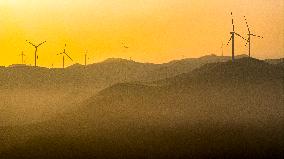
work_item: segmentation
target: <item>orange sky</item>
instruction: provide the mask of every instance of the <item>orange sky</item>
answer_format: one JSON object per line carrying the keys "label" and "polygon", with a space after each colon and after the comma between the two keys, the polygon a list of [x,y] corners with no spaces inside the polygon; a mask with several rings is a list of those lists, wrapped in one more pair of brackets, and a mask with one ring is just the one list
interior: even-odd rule
{"label": "orange sky", "polygon": [[[61,57],[55,55],[63,50],[65,42],[67,45],[67,50],[75,62],[66,61],[66,66],[77,62],[84,63],[84,52],[88,50],[90,59],[88,63],[100,61],[110,57],[132,58],[137,61],[161,63],[174,59],[179,59],[183,57],[197,57],[212,53],[221,55],[221,42],[227,43],[230,37],[229,33],[231,29],[230,12],[233,11],[236,25],[236,31],[243,35],[247,34],[243,16],[246,15],[253,33],[264,36],[264,39],[253,39],[252,48],[252,56],[259,58],[278,58],[284,56],[284,0],[279,0],[174,0],[0,0],[0,65],[8,65],[21,62],[20,54],[22,50],[27,55],[25,59],[27,64],[34,64],[34,49],[24,41],[29,40],[35,43],[39,43],[46,40],[46,44],[39,48],[39,65],[49,67],[53,64],[57,67],[61,66]],[[244,42],[238,38],[236,42],[236,54],[242,54],[248,52]],[[230,55],[230,46],[224,49],[226,55]],[[129,49],[122,48],[122,41],[129,45]]]}

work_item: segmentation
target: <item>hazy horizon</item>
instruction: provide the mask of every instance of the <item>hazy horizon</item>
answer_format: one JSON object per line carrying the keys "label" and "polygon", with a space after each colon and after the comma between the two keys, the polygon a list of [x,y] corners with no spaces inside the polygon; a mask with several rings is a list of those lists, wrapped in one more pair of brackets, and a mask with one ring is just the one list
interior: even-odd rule
{"label": "hazy horizon", "polygon": [[[195,60],[202,58],[211,57],[224,58],[230,60],[231,58],[231,56],[221,56],[214,54],[209,54],[198,57],[194,57],[171,59],[169,61],[165,61],[160,63],[151,62],[135,60],[136,59],[129,58],[111,57],[104,59],[103,59],[100,61],[92,61],[94,62],[88,61],[87,65],[98,64],[112,60],[130,61],[137,63],[146,64],[162,65],[165,64],[177,61],[181,61],[191,59],[197,59]],[[23,65],[20,61],[19,63],[15,63],[5,66],[0,65],[0,66],[4,67],[19,66],[29,66],[34,67],[34,65],[33,63],[29,64],[25,63]],[[66,68],[75,65],[79,64],[80,65],[84,66],[84,62],[80,63],[81,62],[73,62],[73,63],[65,67]],[[247,56],[247,57],[249,56],[245,54],[241,54],[236,56],[237,58],[240,57]],[[52,66],[36,66],[39,67],[48,68],[52,68]],[[62,62],[61,65],[59,65],[53,68],[62,68]],[[259,59],[262,60],[270,60],[268,59]],[[279,59],[280,59],[284,58],[284,57],[280,57]],[[276,58],[275,60],[277,60]]]}

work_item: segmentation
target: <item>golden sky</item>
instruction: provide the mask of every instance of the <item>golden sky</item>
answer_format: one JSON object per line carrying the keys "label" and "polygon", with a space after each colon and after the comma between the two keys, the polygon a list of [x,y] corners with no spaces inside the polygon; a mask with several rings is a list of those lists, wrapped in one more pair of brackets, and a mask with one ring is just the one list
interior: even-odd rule
{"label": "golden sky", "polygon": [[[39,48],[38,54],[39,58],[38,65],[49,67],[53,64],[57,67],[61,66],[61,57],[55,54],[62,52],[65,42],[67,46],[67,51],[74,61],[66,61],[66,66],[77,62],[84,63],[84,52],[88,49],[89,63],[100,61],[110,57],[131,58],[137,61],[161,63],[184,57],[197,57],[213,53],[220,55],[222,41],[226,44],[230,37],[231,25],[230,11],[234,12],[236,31],[245,36],[247,32],[243,16],[246,15],[250,26],[253,33],[264,36],[264,39],[252,38],[252,56],[259,58],[278,58],[284,56],[284,0],[279,0],[0,0],[0,65],[8,65],[21,62],[20,54],[22,50],[26,55],[25,60],[27,64],[34,64],[34,48],[24,41],[29,40],[35,43],[39,43],[46,40],[48,42]],[[247,53],[247,49],[241,39],[237,37],[236,44],[236,54]],[[230,55],[230,45],[224,48],[225,55]],[[122,43],[126,43],[129,49],[123,47]]]}

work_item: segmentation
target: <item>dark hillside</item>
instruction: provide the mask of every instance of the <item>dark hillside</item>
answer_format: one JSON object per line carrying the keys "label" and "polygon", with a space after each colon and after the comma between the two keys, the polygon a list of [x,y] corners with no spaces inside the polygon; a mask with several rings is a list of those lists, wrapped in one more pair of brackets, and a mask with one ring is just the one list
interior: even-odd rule
{"label": "dark hillside", "polygon": [[[61,115],[56,120],[20,128],[1,128],[0,139],[6,143],[6,148],[0,157],[5,158],[123,158],[283,158],[283,150],[284,146],[283,139],[284,106],[283,93],[283,67],[279,65],[271,65],[259,60],[243,58],[238,60],[234,63],[228,62],[208,64],[191,72],[167,79],[148,84],[138,83],[120,83],[103,90],[96,95],[83,102],[76,111]],[[17,136],[21,136],[21,140],[17,140]]]}
{"label": "dark hillside", "polygon": [[244,85],[249,84],[253,85],[257,84],[261,84],[264,82],[271,82],[276,81],[274,82],[280,81],[284,79],[284,67],[279,64],[277,65],[269,64],[263,61],[255,59],[248,58],[237,59],[234,63],[230,62],[216,63],[207,64],[195,70],[190,73],[179,75],[176,77],[171,78],[166,80],[162,80],[161,83],[168,82],[172,85],[176,84],[179,85],[183,85],[190,86],[195,85],[199,86],[200,83],[211,85],[227,85],[233,87],[239,85]]}

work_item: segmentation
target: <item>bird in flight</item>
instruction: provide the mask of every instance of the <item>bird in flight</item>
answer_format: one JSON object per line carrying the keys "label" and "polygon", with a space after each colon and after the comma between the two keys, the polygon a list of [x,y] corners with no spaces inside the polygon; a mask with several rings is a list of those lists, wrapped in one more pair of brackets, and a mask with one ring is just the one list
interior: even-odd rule
{"label": "bird in flight", "polygon": [[124,43],[122,43],[123,47],[127,49],[130,48]]}

